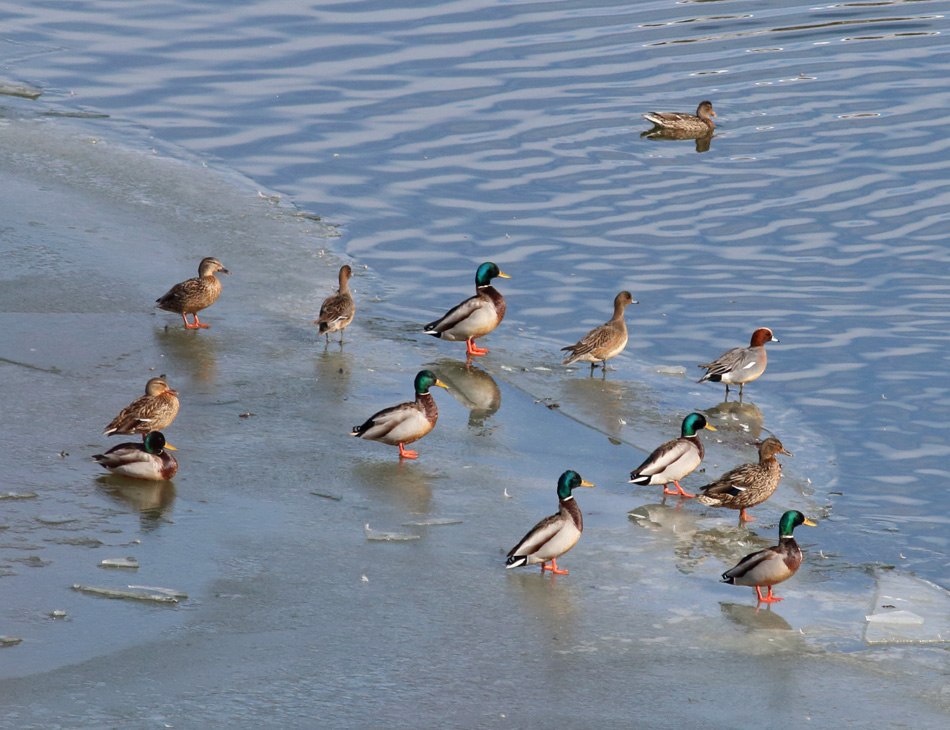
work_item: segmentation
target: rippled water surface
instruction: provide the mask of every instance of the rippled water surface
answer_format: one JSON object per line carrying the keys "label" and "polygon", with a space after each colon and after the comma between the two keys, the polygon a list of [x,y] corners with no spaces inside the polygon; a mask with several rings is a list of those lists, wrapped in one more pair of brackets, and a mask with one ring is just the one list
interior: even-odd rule
{"label": "rippled water surface", "polygon": [[[948,357],[950,146],[945,130],[950,64],[946,3],[576,2],[287,2],[0,4],[0,80],[34,86],[40,98],[0,97],[6,213],[0,295],[9,339],[0,374],[26,400],[6,409],[0,439],[15,454],[47,436],[23,414],[36,387],[53,419],[64,392],[81,386],[86,415],[69,423],[84,453],[125,393],[138,393],[146,367],[167,368],[209,407],[252,411],[266,416],[236,437],[213,419],[190,425],[192,439],[215,447],[197,461],[230,478],[227,490],[193,467],[176,478],[175,519],[149,532],[214,555],[217,567],[194,571],[197,582],[257,575],[288,606],[289,633],[314,631],[303,606],[320,605],[322,581],[289,568],[316,544],[345,581],[381,564],[396,572],[370,605],[332,595],[326,624],[339,627],[360,610],[387,637],[380,649],[360,626],[358,682],[320,698],[321,707],[366,702],[365,717],[390,720],[368,687],[399,685],[392,663],[434,664],[396,705],[409,716],[419,700],[424,726],[505,724],[498,707],[462,687],[469,670],[483,693],[501,692],[543,666],[557,682],[572,676],[586,694],[571,722],[662,727],[661,718],[610,714],[595,665],[645,679],[639,656],[663,662],[655,646],[668,646],[674,674],[695,659],[755,678],[774,670],[753,640],[715,637],[747,621],[706,584],[743,553],[732,520],[628,487],[625,475],[692,410],[710,411],[722,428],[708,446],[707,476],[753,458],[752,439],[774,432],[792,453],[779,492],[761,509],[761,545],[772,539],[781,509],[800,508],[822,520],[806,537],[806,566],[787,590],[801,593],[771,614],[806,636],[789,653],[838,652],[818,670],[794,669],[805,689],[839,671],[845,678],[809,697],[832,704],[853,691],[850,657],[874,595],[874,572],[887,565],[948,586]],[[496,585],[502,543],[551,509],[556,474],[578,461],[598,485],[571,575],[546,591],[529,575]],[[344,429],[406,392],[412,373],[425,363],[460,381],[443,408],[444,445],[432,434],[419,447],[440,457],[396,468],[387,450],[346,440]],[[66,512],[103,529],[136,530],[119,502],[91,486],[91,469],[53,460],[0,492],[36,490],[41,503],[19,502],[0,519],[26,543],[25,521]],[[474,378],[457,369],[460,347],[423,338],[419,327],[471,292],[474,269],[488,259],[514,277],[499,284],[509,303],[505,323],[486,340],[492,352]],[[193,262],[213,245],[232,275],[212,330],[186,339],[149,321],[143,345],[134,321],[166,283],[192,274]],[[557,350],[607,319],[619,290],[629,288],[640,303],[626,311],[631,343],[604,380],[560,368]],[[746,341],[759,325],[775,330],[767,374],[747,390],[744,409],[722,403],[722,386],[696,383],[697,364]],[[309,323],[340,259],[353,263],[360,314],[344,352],[316,349]],[[0,555],[0,588],[17,595],[0,633],[43,633],[29,617],[31,580],[51,596],[69,578],[58,564],[30,571],[9,540]],[[713,101],[718,128],[708,144],[644,139],[646,111],[693,111],[702,98]],[[426,527],[420,545],[381,546],[368,556],[361,529],[368,519],[392,530],[420,514],[464,524]],[[935,677],[923,726],[946,714],[946,654],[940,649],[899,658]],[[55,346],[32,337],[42,314],[61,316],[53,326],[82,344],[107,339],[71,369]],[[517,641],[534,619],[569,636],[554,670]],[[343,496],[336,528],[305,517],[322,458],[336,481],[317,490]],[[37,672],[97,654],[73,637],[68,656],[11,646]],[[458,604],[475,614],[455,666],[437,653],[440,630],[449,636],[466,624],[446,618]],[[497,494],[530,481],[532,496],[516,512],[466,491],[467,479]],[[304,667],[321,646],[274,634],[291,667]],[[511,706],[523,727],[540,726],[545,702],[537,691]],[[232,555],[276,550],[288,563],[258,571]],[[423,617],[437,627],[417,645],[390,632]],[[417,581],[415,568],[437,572],[442,592],[427,584],[412,601],[402,585]],[[141,539],[173,577],[188,569],[147,536]],[[53,298],[34,297],[50,267],[69,278]],[[307,706],[288,685],[245,676],[249,684],[287,689],[285,708]],[[426,685],[462,693],[441,715]],[[337,672],[352,647],[335,635],[328,647]],[[223,624],[254,623],[233,604],[221,611]],[[240,546],[208,538],[240,523]],[[25,367],[66,370],[69,388]],[[264,712],[262,695],[236,715],[246,722]],[[241,192],[225,193],[201,166],[209,166]],[[234,456],[230,449],[277,455],[277,463]],[[501,630],[506,648],[485,653],[482,642]],[[286,524],[288,542],[276,548],[267,528]],[[160,611],[147,636],[179,624]],[[102,164],[94,145],[128,149]],[[58,478],[69,508],[42,489]],[[615,628],[630,612],[644,615],[634,629]],[[247,194],[248,180],[285,204]],[[100,385],[113,393],[106,405],[88,400]],[[169,686],[195,713],[201,699]],[[116,296],[90,297],[85,288],[111,287]],[[287,202],[325,222],[294,215]],[[692,710],[668,715],[690,725]],[[679,365],[687,377],[659,374]]]}

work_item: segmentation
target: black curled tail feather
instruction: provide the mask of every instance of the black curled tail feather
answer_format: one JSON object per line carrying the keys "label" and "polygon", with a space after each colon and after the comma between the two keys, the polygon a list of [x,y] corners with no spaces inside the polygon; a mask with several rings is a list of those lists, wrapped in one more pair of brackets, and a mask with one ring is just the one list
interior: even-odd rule
{"label": "black curled tail feather", "polygon": [[635,472],[631,472],[629,482],[630,483],[641,485],[645,485],[649,484],[651,477],[650,475],[640,475]]}
{"label": "black curled tail feather", "polygon": [[506,569],[509,568],[519,567],[526,564],[527,560],[527,556],[521,555],[513,555],[508,557],[506,561]]}
{"label": "black curled tail feather", "polygon": [[729,576],[727,571],[727,573],[723,573],[721,578],[721,582],[733,585],[735,586],[734,577]]}

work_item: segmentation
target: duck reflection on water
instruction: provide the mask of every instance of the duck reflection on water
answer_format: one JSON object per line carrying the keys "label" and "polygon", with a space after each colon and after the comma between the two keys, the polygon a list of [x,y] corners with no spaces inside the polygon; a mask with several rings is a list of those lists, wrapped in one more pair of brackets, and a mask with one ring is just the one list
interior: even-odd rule
{"label": "duck reflection on water", "polygon": [[140,514],[140,525],[143,531],[156,529],[160,524],[172,521],[168,517],[176,496],[175,484],[169,481],[153,482],[113,475],[101,475],[97,479],[100,488],[116,502]]}
{"label": "duck reflection on water", "polygon": [[472,364],[471,359],[465,362],[448,358],[442,358],[427,367],[435,373],[440,381],[444,383],[449,393],[461,404],[470,411],[469,426],[476,427],[482,426],[486,420],[499,410],[501,403],[501,392],[494,378],[486,371]]}

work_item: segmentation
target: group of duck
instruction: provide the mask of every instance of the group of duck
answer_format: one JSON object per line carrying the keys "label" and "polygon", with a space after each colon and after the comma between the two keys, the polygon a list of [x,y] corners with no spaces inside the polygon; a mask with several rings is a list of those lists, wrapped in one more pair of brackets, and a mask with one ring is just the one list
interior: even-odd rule
{"label": "group of duck", "polygon": [[[691,413],[683,420],[680,437],[661,444],[630,474],[630,483],[663,487],[664,494],[692,498],[704,505],[738,509],[741,523],[755,520],[745,511],[769,498],[776,488],[782,473],[776,454],[791,455],[776,437],[768,437],[759,445],[759,462],[741,465],[701,488],[699,496],[685,492],[679,482],[701,465],[705,450],[698,434],[702,429],[715,430],[701,413]],[[179,409],[177,394],[161,376],[148,380],[145,394],[128,405],[105,427],[104,434],[142,435],[142,443],[126,442],[92,458],[113,473],[138,479],[170,480],[179,466],[162,432],[174,421]],[[555,562],[578,542],[583,529],[583,516],[572,495],[574,488],[595,486],[570,469],[562,474],[557,485],[559,511],[537,523],[507,555],[507,568],[537,564],[555,574],[567,574]],[[493,331],[505,317],[506,305],[503,295],[491,285],[495,278],[511,278],[494,263],[485,261],[475,272],[475,293],[423,328],[422,332],[447,341],[465,341],[467,358],[486,356],[488,349],[476,346],[475,341]],[[398,447],[400,459],[416,459],[419,453],[405,448],[430,432],[438,420],[438,409],[429,389],[446,386],[430,370],[422,370],[414,378],[415,399],[379,411],[351,431],[352,436]],[[722,576],[724,582],[755,587],[759,600],[767,603],[782,600],[772,594],[772,586],[791,577],[799,567],[803,556],[792,534],[796,525],[814,525],[798,511],[787,511],[780,520],[778,545],[749,555]],[[198,312],[213,304],[222,292],[217,273],[231,273],[214,257],[202,259],[198,277],[177,284],[156,301],[158,308],[180,314],[187,329],[208,328],[198,320]],[[762,376],[767,366],[766,343],[778,341],[767,327],[754,331],[749,347],[736,347],[700,367],[707,371],[698,382],[708,381],[725,383],[727,398],[731,385],[739,385],[741,399],[744,385]],[[624,350],[628,337],[624,316],[626,306],[636,303],[629,291],[622,291],[615,297],[613,317],[562,351],[570,352],[562,363],[590,362],[591,373]],[[339,332],[341,346],[346,327],[354,320],[355,304],[348,284],[353,272],[346,264],[339,271],[339,289],[323,302],[316,324],[329,343],[330,333]]]}

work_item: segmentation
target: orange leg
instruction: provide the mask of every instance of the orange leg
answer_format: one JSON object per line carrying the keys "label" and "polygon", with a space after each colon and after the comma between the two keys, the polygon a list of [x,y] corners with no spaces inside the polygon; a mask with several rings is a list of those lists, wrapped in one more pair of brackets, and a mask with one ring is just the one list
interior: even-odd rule
{"label": "orange leg", "polygon": [[569,572],[567,569],[559,570],[556,563],[556,559],[551,559],[551,567],[547,567],[543,561],[542,564],[542,573],[547,570],[551,570],[553,574],[558,575],[565,575]]}
{"label": "orange leg", "polygon": [[767,596],[763,597],[761,593],[761,587],[756,585],[756,589],[759,602],[769,603],[769,604],[782,601],[784,599],[773,595],[772,586],[769,586]]}
{"label": "orange leg", "polygon": [[402,443],[398,444],[399,450],[399,454],[400,458],[410,459],[414,459],[418,458],[418,452],[410,450],[405,449]]}
{"label": "orange leg", "polygon": [[194,321],[195,328],[209,328],[211,325],[199,323],[197,312],[193,313]]}
{"label": "orange leg", "polygon": [[671,495],[678,495],[689,498],[692,498],[696,495],[690,494],[685,492],[679,484],[675,479],[673,482],[676,487],[676,491],[670,489],[664,485],[664,494]]}
{"label": "orange leg", "polygon": [[466,340],[466,351],[468,355],[473,356],[485,356],[490,351],[486,348],[480,348],[475,346],[473,339],[470,338]]}
{"label": "orange leg", "polygon": [[755,521],[758,519],[747,514],[744,508],[741,508],[739,518],[741,522],[748,522]]}

